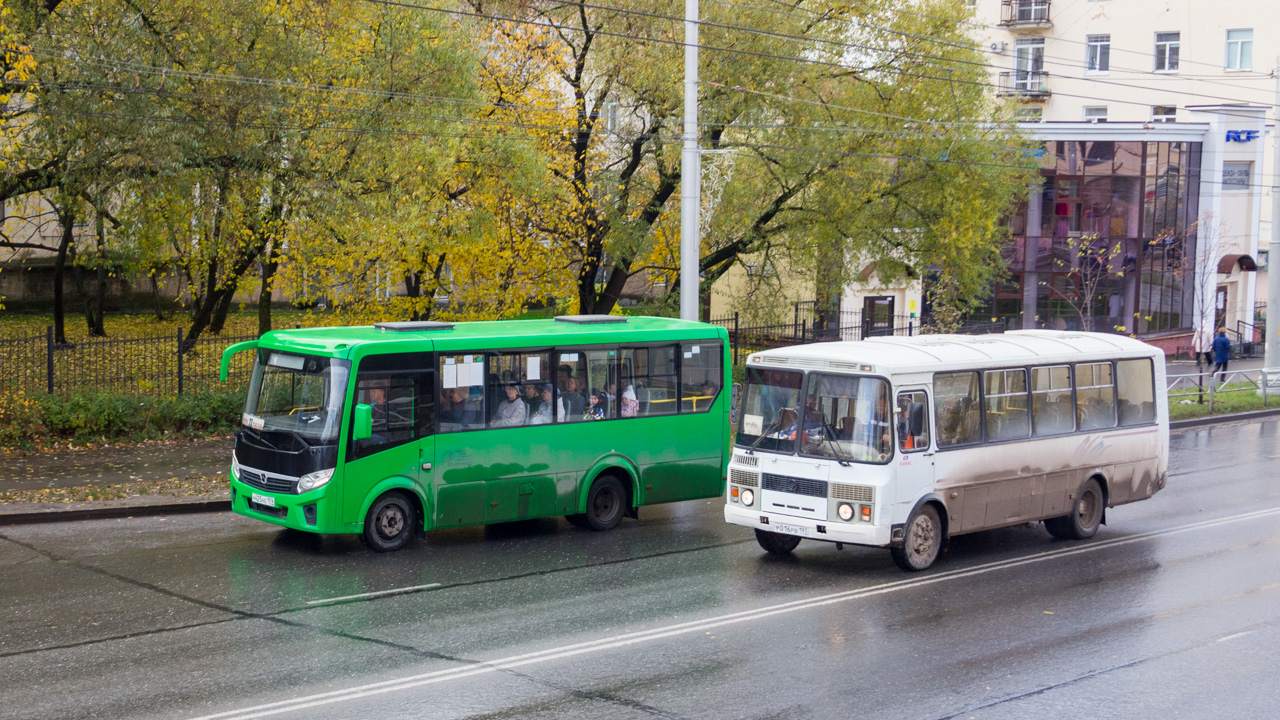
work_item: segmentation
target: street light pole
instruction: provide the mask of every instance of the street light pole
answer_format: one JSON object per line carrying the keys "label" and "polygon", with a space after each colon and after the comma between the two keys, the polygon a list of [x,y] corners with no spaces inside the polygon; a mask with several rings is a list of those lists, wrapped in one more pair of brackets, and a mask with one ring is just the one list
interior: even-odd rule
{"label": "street light pole", "polygon": [[698,139],[698,0],[685,0],[685,61],[683,144],[681,170],[680,304],[680,318],[697,321],[699,308],[700,204],[700,183],[701,177]]}
{"label": "street light pole", "polygon": [[1266,368],[1280,367],[1280,263],[1276,262],[1280,254],[1280,188],[1276,178],[1280,173],[1280,57],[1277,57],[1277,70],[1276,105],[1272,136],[1274,152],[1271,178],[1268,183],[1271,187],[1272,201],[1271,234],[1269,244],[1267,270],[1268,280],[1267,305],[1267,314],[1264,364]]}

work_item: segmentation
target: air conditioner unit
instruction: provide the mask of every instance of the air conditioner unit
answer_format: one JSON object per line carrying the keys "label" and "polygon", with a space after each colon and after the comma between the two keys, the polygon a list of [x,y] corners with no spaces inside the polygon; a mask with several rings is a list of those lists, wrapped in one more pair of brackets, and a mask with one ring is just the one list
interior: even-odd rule
{"label": "air conditioner unit", "polygon": [[1000,53],[1004,51],[1007,47],[1007,43],[1000,41],[992,41],[989,46],[991,52],[996,53]]}

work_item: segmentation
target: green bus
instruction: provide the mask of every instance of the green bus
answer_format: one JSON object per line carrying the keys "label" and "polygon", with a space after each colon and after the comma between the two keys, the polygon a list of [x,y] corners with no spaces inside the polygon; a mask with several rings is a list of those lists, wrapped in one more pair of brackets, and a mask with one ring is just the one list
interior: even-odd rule
{"label": "green bus", "polygon": [[643,505],[722,495],[724,488],[729,410],[727,331],[713,325],[665,318],[579,315],[543,320],[449,323],[429,321],[275,331],[225,350],[220,373],[225,382],[231,357],[244,350],[257,352],[243,414],[236,436],[230,478],[232,507],[236,513],[297,530],[319,533],[358,533],[373,551],[396,551],[409,543],[415,532],[564,515],[573,525],[608,531]]}

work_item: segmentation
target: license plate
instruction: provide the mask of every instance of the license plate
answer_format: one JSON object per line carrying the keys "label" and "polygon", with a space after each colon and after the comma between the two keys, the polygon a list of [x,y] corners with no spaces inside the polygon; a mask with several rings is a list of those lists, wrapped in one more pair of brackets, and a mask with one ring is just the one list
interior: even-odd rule
{"label": "license plate", "polygon": [[251,493],[251,500],[255,503],[265,506],[274,508],[276,504],[274,497],[265,496],[257,493]]}
{"label": "license plate", "polygon": [[807,536],[808,532],[808,527],[779,523],[773,523],[772,527],[776,532],[796,535]]}

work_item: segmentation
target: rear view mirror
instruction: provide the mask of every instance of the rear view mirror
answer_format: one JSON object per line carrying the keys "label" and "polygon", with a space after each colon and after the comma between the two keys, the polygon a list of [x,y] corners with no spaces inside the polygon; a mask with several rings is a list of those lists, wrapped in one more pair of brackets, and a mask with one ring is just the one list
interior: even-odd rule
{"label": "rear view mirror", "polygon": [[353,440],[358,441],[368,439],[372,437],[372,407],[367,404],[357,404],[354,409],[354,419]]}
{"label": "rear view mirror", "polygon": [[918,402],[911,402],[909,409],[909,434],[913,436],[919,436],[924,434],[926,418],[925,413],[925,404]]}
{"label": "rear view mirror", "polygon": [[741,395],[741,383],[734,383],[731,388],[730,411],[731,417],[735,418],[738,417],[738,411]]}

